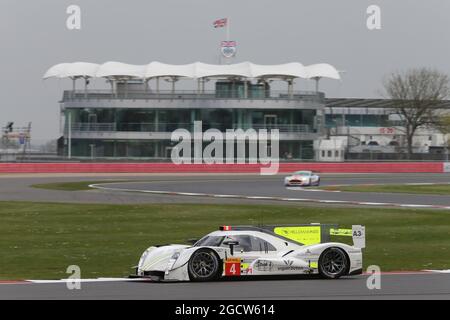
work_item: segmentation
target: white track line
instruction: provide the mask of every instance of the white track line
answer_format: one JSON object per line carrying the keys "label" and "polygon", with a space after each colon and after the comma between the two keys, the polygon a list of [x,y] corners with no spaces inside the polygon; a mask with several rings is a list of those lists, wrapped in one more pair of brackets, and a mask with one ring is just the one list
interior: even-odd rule
{"label": "white track line", "polygon": [[99,184],[92,184],[88,187],[103,190],[114,191],[131,192],[155,194],[187,196],[194,196],[218,198],[232,198],[239,199],[260,200],[264,200],[298,202],[323,203],[328,203],[345,204],[367,206],[386,206],[399,207],[418,208],[441,209],[450,210],[450,206],[436,205],[408,204],[376,202],[364,202],[344,200],[326,200],[302,198],[288,198],[280,197],[258,196],[249,196],[235,195],[219,194],[197,193],[178,192],[154,190],[144,190],[120,188],[115,188],[105,187]]}
{"label": "white track line", "polygon": [[311,189],[300,187],[286,187],[286,189],[294,191],[299,191],[316,192],[327,192],[338,193],[342,191],[338,190],[334,190],[318,189]]}
{"label": "white track line", "polygon": [[143,278],[94,278],[92,279],[70,279],[48,280],[10,280],[12,281],[4,280],[0,281],[0,285],[4,285],[27,284],[62,284],[71,283],[71,285],[74,281],[78,281],[81,283],[87,283],[110,282],[137,282],[141,281],[143,282],[147,281],[151,281],[151,279]]}
{"label": "white track line", "polygon": [[424,271],[436,273],[446,273],[450,274],[450,269],[446,269],[448,270],[424,270]]}
{"label": "white track line", "polygon": [[378,183],[374,183],[354,184],[346,184],[326,185],[322,187],[342,187],[367,186],[387,186],[400,185],[415,186],[442,185],[449,185],[450,183],[450,182],[436,182],[434,183],[383,183],[385,184]]}
{"label": "white track line", "polygon": [[39,284],[44,284],[65,283],[72,283],[76,281],[80,281],[82,283],[104,282],[115,282],[136,281],[143,281],[147,280],[148,281],[150,279],[136,278],[94,278],[90,279],[71,279],[49,280],[25,280],[28,282]]}
{"label": "white track line", "polygon": [[[73,283],[75,279],[61,279],[59,280],[10,280],[12,281],[5,280],[1,280],[4,282],[0,282],[0,286],[3,285],[31,284],[60,284]],[[97,278],[93,279],[78,279],[82,283],[90,283],[113,282],[154,282],[150,279],[146,278]],[[406,275],[435,274],[450,274],[450,269],[445,270],[431,270],[409,271],[393,271],[381,272],[381,275]],[[363,272],[363,276],[371,275],[372,273]]]}

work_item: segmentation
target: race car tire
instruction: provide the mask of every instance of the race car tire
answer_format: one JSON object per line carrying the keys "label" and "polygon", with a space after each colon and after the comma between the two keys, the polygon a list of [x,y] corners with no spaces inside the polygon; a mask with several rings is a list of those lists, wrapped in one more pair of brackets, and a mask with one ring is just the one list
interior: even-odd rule
{"label": "race car tire", "polygon": [[218,279],[221,273],[221,263],[219,258],[213,250],[205,248],[203,248],[194,252],[188,262],[188,272],[190,280],[200,282],[205,281],[209,281]]}
{"label": "race car tire", "polygon": [[346,254],[343,249],[336,247],[327,248],[320,256],[318,263],[319,274],[324,278],[329,279],[337,279],[347,273],[349,269],[349,260]]}

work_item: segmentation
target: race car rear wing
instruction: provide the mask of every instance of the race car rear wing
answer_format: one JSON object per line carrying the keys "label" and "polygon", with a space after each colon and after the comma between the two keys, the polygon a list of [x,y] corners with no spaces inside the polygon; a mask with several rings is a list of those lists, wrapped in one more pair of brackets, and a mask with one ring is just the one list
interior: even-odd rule
{"label": "race car rear wing", "polygon": [[362,249],[366,247],[365,238],[365,226],[359,225],[354,225],[353,224],[352,229],[330,229],[330,235],[341,236],[351,236],[353,240],[353,247],[357,247]]}
{"label": "race car rear wing", "polygon": [[235,230],[237,231],[250,230],[268,233],[278,237],[306,245],[316,244],[330,242],[331,240],[331,236],[351,236],[353,240],[353,246],[360,248],[365,248],[365,227],[360,225],[353,225],[351,229],[340,229],[337,224],[327,224],[311,223],[313,224],[284,225],[246,226],[224,226],[220,227],[220,230],[225,231]]}

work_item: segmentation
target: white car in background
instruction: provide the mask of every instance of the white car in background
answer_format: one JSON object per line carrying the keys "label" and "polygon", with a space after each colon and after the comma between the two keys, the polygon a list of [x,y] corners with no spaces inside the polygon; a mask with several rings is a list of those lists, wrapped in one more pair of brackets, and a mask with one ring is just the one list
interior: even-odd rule
{"label": "white car in background", "polygon": [[[216,280],[223,277],[293,275],[311,275],[316,274],[327,279],[336,279],[342,276],[362,274],[362,250],[365,246],[365,228],[361,226],[354,226],[350,230],[338,229],[333,229],[333,233],[345,231],[348,236],[353,236],[353,245],[336,242],[329,242],[325,239],[320,239],[327,233],[324,225],[312,224],[304,226],[222,226],[220,230],[211,232],[199,240],[193,245],[175,245],[153,246],[147,249],[142,255],[133,277],[147,278],[156,281],[207,281]],[[298,236],[303,232],[306,236],[305,240],[309,240],[314,230],[319,238],[315,241],[308,241],[310,245],[305,245],[299,241]]]}
{"label": "white car in background", "polygon": [[288,187],[289,186],[319,186],[320,184],[320,177],[316,174],[311,171],[299,171],[295,172],[291,175],[284,178],[284,185]]}

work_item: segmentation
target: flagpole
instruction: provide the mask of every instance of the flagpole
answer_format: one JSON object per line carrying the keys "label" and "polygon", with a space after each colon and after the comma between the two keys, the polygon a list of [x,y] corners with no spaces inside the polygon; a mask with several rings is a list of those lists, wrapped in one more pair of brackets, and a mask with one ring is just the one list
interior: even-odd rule
{"label": "flagpole", "polygon": [[227,18],[226,31],[226,40],[229,41],[230,39],[230,20],[231,19]]}
{"label": "flagpole", "polygon": [[[228,44],[230,40],[230,19],[231,18],[227,17],[226,30],[226,40]],[[230,64],[230,58],[226,58],[226,64]]]}

